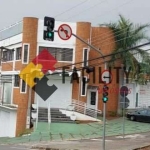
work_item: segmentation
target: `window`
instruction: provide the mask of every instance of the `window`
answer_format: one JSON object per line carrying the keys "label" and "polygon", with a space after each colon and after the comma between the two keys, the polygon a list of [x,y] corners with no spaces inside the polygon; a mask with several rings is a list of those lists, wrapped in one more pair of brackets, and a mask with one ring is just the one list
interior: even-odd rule
{"label": "window", "polygon": [[81,84],[81,96],[86,96],[86,90],[87,84],[86,86],[87,77],[82,77]]}
{"label": "window", "polygon": [[20,60],[21,59],[21,55],[22,49],[21,47],[17,48],[16,49],[16,60]]}
{"label": "window", "polygon": [[21,88],[20,86],[21,90],[21,93],[26,93],[26,84],[24,80],[21,80]]}
{"label": "window", "polygon": [[136,93],[136,107],[138,107],[138,93]]}
{"label": "window", "polygon": [[83,62],[83,67],[88,66],[88,60],[87,62],[88,58],[88,49],[84,48],[83,51],[83,60],[84,64]]}
{"label": "window", "polygon": [[6,61],[12,61],[14,58],[14,51],[12,50],[5,50],[7,51],[3,51],[3,59],[4,63]]}
{"label": "window", "polygon": [[142,115],[146,115],[147,111],[148,110],[143,110],[138,112]]}
{"label": "window", "polygon": [[96,92],[91,92],[91,103],[90,101],[91,105],[96,105]]}
{"label": "window", "polygon": [[29,57],[28,59],[29,55],[29,44],[24,44],[23,47],[23,56],[22,60],[23,58],[22,62],[23,64],[27,64],[28,62]]}
{"label": "window", "polygon": [[49,47],[39,47],[39,51],[40,53],[43,49],[47,49],[54,58],[58,61],[72,61],[73,57],[73,49],[67,48],[63,48]]}
{"label": "window", "polygon": [[147,115],[150,116],[150,110],[147,110]]}
{"label": "window", "polygon": [[14,87],[19,87],[20,78],[19,75],[15,75],[14,78]]}

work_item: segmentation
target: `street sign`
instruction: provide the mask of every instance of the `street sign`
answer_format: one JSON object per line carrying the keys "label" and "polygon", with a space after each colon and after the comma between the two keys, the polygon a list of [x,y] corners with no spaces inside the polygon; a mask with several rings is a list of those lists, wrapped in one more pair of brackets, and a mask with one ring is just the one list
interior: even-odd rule
{"label": "street sign", "polygon": [[108,71],[110,70],[104,70],[102,73],[101,78],[102,82],[104,82],[106,84],[110,84],[112,80],[112,74]]}
{"label": "street sign", "polygon": [[126,96],[125,99],[125,103],[124,101],[124,97],[121,97],[120,102],[120,108],[126,109],[125,108],[129,107],[130,100],[129,102],[129,100]]}
{"label": "street sign", "polygon": [[120,95],[123,97],[128,95],[129,90],[126,86],[122,86],[120,89]]}
{"label": "street sign", "polygon": [[67,40],[70,39],[71,35],[72,37],[72,30],[70,26],[66,24],[64,24],[60,25],[60,27],[58,29],[58,33],[59,37],[63,40]]}

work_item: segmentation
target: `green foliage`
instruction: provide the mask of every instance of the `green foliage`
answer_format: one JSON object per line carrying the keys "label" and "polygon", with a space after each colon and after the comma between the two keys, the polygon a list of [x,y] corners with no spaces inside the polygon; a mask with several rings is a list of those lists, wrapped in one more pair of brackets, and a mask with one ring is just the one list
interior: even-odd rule
{"label": "green foliage", "polygon": [[[141,25],[139,24],[134,24],[129,20],[125,18],[121,15],[118,16],[120,17],[118,21],[118,22],[106,24],[102,24],[109,28],[113,31],[115,40],[116,46],[115,50],[111,53],[113,53],[125,50],[133,47],[137,45],[146,40],[148,40],[150,39],[146,34],[146,29],[150,27],[150,25],[148,24]],[[135,81],[141,84],[144,84],[146,81],[145,77],[145,73],[148,74],[150,74],[150,57],[149,53],[139,48],[131,51],[128,51],[121,53],[113,55],[112,54],[111,60],[109,65],[112,66],[116,60],[117,59],[121,58],[123,65],[128,67],[129,66],[130,66],[132,71],[132,75],[130,77],[132,80],[135,79],[137,80]],[[140,58],[140,62],[137,60],[135,56],[137,56],[137,54]],[[139,66],[141,67],[140,72],[137,66]]]}

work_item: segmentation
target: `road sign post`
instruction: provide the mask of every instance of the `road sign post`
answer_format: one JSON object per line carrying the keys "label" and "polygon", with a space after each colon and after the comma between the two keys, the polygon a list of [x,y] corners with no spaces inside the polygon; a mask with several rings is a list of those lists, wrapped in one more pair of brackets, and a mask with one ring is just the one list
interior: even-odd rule
{"label": "road sign post", "polygon": [[[122,115],[123,115],[122,134],[124,139],[125,134],[125,108],[128,107],[128,104],[127,104],[129,100],[127,99],[127,97],[126,97],[128,95],[128,92],[129,91],[128,88],[126,86],[123,86],[120,88],[120,94],[123,97],[121,101],[122,102],[122,106],[121,106],[123,110]],[[128,100],[128,101],[125,100]],[[127,103],[126,102],[127,102]]]}
{"label": "road sign post", "polygon": [[[91,48],[95,50],[99,53],[101,53],[99,54],[103,57],[104,63],[104,68],[106,71],[107,67],[107,64],[105,59],[106,58],[102,56],[104,56],[102,52],[97,48],[88,43],[81,38],[76,35],[72,33],[72,29],[71,31],[71,35],[72,35],[82,42],[87,45]],[[105,150],[105,130],[106,126],[105,128],[106,124],[106,103],[103,103],[103,150]],[[64,40],[68,40],[70,38],[66,38],[69,37],[66,35],[68,35],[66,31],[64,30],[68,30],[67,31],[69,30],[63,28],[62,30],[60,26],[58,31],[54,31],[57,32],[58,32],[59,37]],[[59,34],[61,30],[64,32],[66,32],[62,34],[64,35]]]}

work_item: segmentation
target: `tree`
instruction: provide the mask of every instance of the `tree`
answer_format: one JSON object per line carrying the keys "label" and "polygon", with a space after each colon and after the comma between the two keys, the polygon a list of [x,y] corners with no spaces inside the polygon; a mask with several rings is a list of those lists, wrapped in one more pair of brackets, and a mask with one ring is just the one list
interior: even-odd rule
{"label": "tree", "polygon": [[[118,16],[120,17],[118,21],[119,22],[106,24],[102,24],[104,27],[104,25],[112,30],[114,35],[116,46],[115,50],[112,53],[118,52],[126,49],[131,48],[139,44],[144,41],[149,40],[149,38],[146,34],[146,30],[144,30],[150,27],[150,25],[148,24],[141,25],[137,24],[134,24],[129,20],[125,18],[121,15]],[[123,65],[127,67],[130,66],[132,71],[130,78],[141,84],[143,84],[146,82],[145,75],[147,73],[147,69],[150,70],[150,66],[149,68],[150,62],[150,57],[147,51],[145,51],[142,49],[139,48],[131,51],[126,51],[126,52],[113,55],[112,54],[111,61],[111,65],[113,65],[116,60],[116,59],[120,58],[122,61]],[[137,52],[140,57],[140,61],[136,60]],[[139,73],[139,67],[142,68]],[[135,54],[136,52],[136,56]]]}

